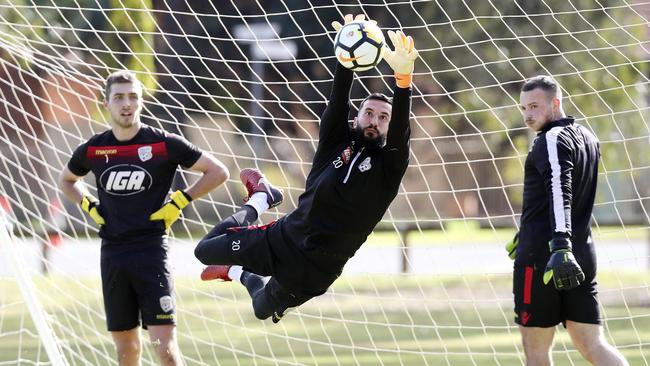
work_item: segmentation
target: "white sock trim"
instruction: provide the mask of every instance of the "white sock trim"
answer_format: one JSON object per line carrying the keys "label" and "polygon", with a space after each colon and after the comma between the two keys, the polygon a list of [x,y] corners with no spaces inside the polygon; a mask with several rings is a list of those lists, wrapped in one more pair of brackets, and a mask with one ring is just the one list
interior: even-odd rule
{"label": "white sock trim", "polygon": [[252,207],[257,211],[258,217],[269,208],[267,200],[267,194],[263,192],[255,192],[249,199],[246,204]]}
{"label": "white sock trim", "polygon": [[242,266],[234,265],[229,268],[228,275],[229,278],[234,281],[241,282],[241,276],[243,272],[243,270]]}

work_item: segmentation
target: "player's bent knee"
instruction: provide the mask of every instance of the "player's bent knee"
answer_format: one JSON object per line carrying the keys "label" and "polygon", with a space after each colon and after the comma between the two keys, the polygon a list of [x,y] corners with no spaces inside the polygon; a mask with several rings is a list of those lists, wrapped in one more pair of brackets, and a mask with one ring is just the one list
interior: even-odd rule
{"label": "player's bent knee", "polygon": [[607,343],[603,337],[599,337],[595,342],[583,342],[580,346],[576,345],[576,346],[586,360],[592,363],[596,361],[598,355],[607,354],[612,352],[613,348]]}
{"label": "player's bent knee", "polygon": [[157,355],[159,359],[163,365],[167,365],[175,361],[177,357],[176,357],[174,348],[172,345],[168,344],[169,345],[163,346],[164,345],[157,346],[155,350]]}
{"label": "player's bent knee", "polygon": [[272,307],[267,300],[264,293],[264,290],[260,290],[254,295],[252,299],[252,303],[254,311],[255,316],[260,320],[264,320],[269,318],[273,313]]}
{"label": "player's bent knee", "polygon": [[263,296],[255,296],[252,302],[254,313],[257,319],[262,320],[268,319],[272,315],[273,311],[264,299],[262,300]]}
{"label": "player's bent knee", "polygon": [[207,241],[204,237],[197,245],[194,251],[195,257],[202,263],[206,265],[213,264],[219,264],[214,262],[214,248],[215,243],[209,239]]}
{"label": "player's bent knee", "polygon": [[206,265],[211,264],[207,262],[206,251],[206,245],[204,241],[203,240],[199,242],[195,248],[194,253],[195,257],[202,263]]}
{"label": "player's bent knee", "polygon": [[597,354],[598,350],[596,347],[587,346],[580,349],[579,350],[582,355],[588,362],[593,363],[594,359],[595,359],[594,355]]}
{"label": "player's bent knee", "polygon": [[130,360],[139,358],[141,351],[140,342],[121,342],[116,345],[116,349],[117,355],[119,360]]}
{"label": "player's bent knee", "polygon": [[232,260],[231,256],[227,256],[228,253],[222,249],[224,241],[219,239],[223,238],[221,236],[214,238],[203,238],[197,245],[194,251],[195,257],[202,263],[206,265],[215,264],[230,264]]}
{"label": "player's bent knee", "polygon": [[254,313],[257,319],[261,320],[265,320],[269,318],[272,314],[273,313],[265,309],[258,309],[254,307]]}

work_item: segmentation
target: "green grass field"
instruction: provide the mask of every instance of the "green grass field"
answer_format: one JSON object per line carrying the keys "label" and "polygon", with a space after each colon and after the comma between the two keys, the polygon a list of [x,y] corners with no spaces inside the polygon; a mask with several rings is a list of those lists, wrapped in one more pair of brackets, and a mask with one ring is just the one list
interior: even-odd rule
{"label": "green grass field", "polygon": [[[509,275],[452,277],[374,276],[342,277],[326,295],[310,301],[275,325],[268,321],[262,322],[254,319],[247,295],[240,285],[228,283],[203,283],[186,279],[178,279],[180,343],[187,365],[267,365],[284,364],[341,365],[523,365],[518,333],[512,321]],[[105,329],[98,279],[53,278],[37,280],[39,299],[48,310],[52,326],[65,346],[65,354],[71,365],[114,365],[112,345]],[[632,365],[648,365],[650,361],[650,311],[648,297],[649,274],[632,274],[617,273],[600,275],[607,337],[623,351]],[[15,281],[6,277],[0,280],[0,365],[37,364],[47,362],[47,357]],[[560,331],[556,340],[554,359],[557,365],[587,365],[572,348],[565,331]],[[156,364],[149,347],[145,347],[145,364]]]}
{"label": "green grass field", "polygon": [[[515,228],[499,228],[491,229],[479,227],[478,222],[466,221],[454,221],[445,223],[445,230],[435,230],[411,231],[408,236],[409,244],[415,246],[430,246],[443,245],[451,243],[457,244],[504,243],[512,239],[515,232]],[[596,243],[603,241],[620,241],[645,239],[649,238],[649,231],[647,226],[628,226],[624,228],[617,226],[603,226],[592,228],[593,238]],[[376,231],[369,236],[364,246],[394,246],[401,241],[399,236],[394,230],[382,231]]]}

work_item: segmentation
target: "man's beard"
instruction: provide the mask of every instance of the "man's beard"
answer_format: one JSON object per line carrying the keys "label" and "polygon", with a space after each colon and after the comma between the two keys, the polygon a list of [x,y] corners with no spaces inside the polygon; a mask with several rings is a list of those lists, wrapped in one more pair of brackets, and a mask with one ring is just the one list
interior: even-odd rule
{"label": "man's beard", "polygon": [[354,139],[363,147],[370,149],[377,149],[381,148],[385,145],[386,141],[386,134],[380,134],[377,130],[377,136],[373,138],[367,137],[364,133],[364,129],[358,124],[354,129]]}
{"label": "man's beard", "polygon": [[116,116],[114,116],[113,120],[115,124],[121,128],[126,129],[130,128],[137,124],[137,123],[139,119],[139,113],[133,113],[131,117],[126,119],[126,121],[123,116],[122,118],[121,113]]}

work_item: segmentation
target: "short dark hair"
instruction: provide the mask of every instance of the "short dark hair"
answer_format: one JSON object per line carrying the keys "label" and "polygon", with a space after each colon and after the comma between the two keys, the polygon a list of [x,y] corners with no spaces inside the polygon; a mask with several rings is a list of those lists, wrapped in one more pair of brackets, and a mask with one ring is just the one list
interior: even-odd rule
{"label": "short dark hair", "polygon": [[133,72],[126,70],[121,70],[111,73],[107,78],[105,84],[105,99],[107,100],[109,99],[110,89],[113,84],[122,83],[140,83],[136,76]]}
{"label": "short dark hair", "polygon": [[545,91],[549,96],[561,98],[561,91],[557,82],[551,77],[547,75],[539,75],[526,80],[521,89],[522,92],[532,91],[533,90],[539,88]]}
{"label": "short dark hair", "polygon": [[382,93],[373,93],[369,95],[360,103],[359,110],[361,110],[362,109],[364,104],[369,100],[378,100],[383,101],[391,105],[392,105],[392,101],[389,97]]}

